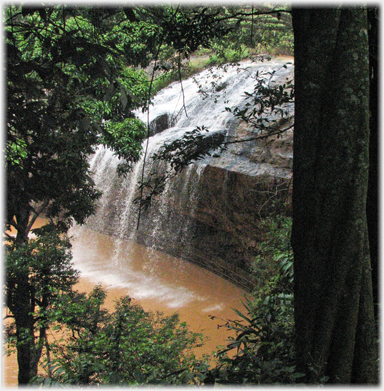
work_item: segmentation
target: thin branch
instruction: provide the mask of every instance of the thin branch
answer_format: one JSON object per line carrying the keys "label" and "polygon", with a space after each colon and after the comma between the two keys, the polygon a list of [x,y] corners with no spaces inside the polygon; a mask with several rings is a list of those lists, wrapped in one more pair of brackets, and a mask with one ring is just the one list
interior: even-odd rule
{"label": "thin branch", "polygon": [[258,136],[247,139],[240,139],[229,141],[224,142],[223,144],[226,145],[232,144],[245,142],[250,141],[254,141],[254,140],[267,138],[271,136],[278,135],[283,133],[294,127],[294,124],[287,128],[280,130],[276,132]]}
{"label": "thin branch", "polygon": [[21,10],[19,13],[15,13],[9,17],[8,18],[8,19],[3,22],[5,23],[3,24],[8,25],[11,20],[16,17],[22,15],[22,14]]}
{"label": "thin branch", "polygon": [[18,232],[20,229],[20,228],[15,218],[15,216],[13,216],[11,221],[8,223],[11,227],[12,225]]}
{"label": "thin branch", "polygon": [[[149,103],[153,85],[155,73],[155,71],[161,47],[163,42],[163,38],[158,47],[158,49],[156,53],[155,58],[154,66],[152,71],[151,80],[148,93],[148,98],[147,121],[147,137],[146,144],[143,161],[143,166],[141,176],[141,183],[144,183],[145,166],[148,150],[150,134],[149,111]],[[139,207],[137,224],[136,229],[137,231],[139,228],[140,223],[142,206],[143,192],[143,185],[140,190],[140,203]]]}
{"label": "thin branch", "polygon": [[218,21],[223,21],[233,19],[239,17],[259,16],[264,15],[269,15],[283,13],[291,14],[293,12],[289,10],[276,9],[278,10],[266,11],[257,11],[252,13],[244,12],[237,12],[231,15],[223,17],[218,18]]}
{"label": "thin branch", "polygon": [[181,74],[181,53],[179,53],[178,60],[178,69],[179,79],[181,87],[182,94],[183,100],[183,107],[186,115],[188,118],[188,115],[186,109],[185,99],[185,95],[183,87],[182,79]]}
{"label": "thin branch", "polygon": [[7,237],[9,239],[14,240],[15,238],[15,237],[11,235],[6,232],[4,232],[3,235]]}
{"label": "thin branch", "polygon": [[165,379],[173,375],[176,375],[181,373],[188,369],[189,368],[182,368],[184,369],[180,369],[172,372],[168,374],[161,377],[160,379]]}
{"label": "thin branch", "polygon": [[252,4],[252,14],[251,29],[251,46],[253,46],[253,35],[254,19],[254,7]]}
{"label": "thin branch", "polygon": [[34,214],[29,223],[27,227],[27,231],[28,233],[31,229],[36,220],[48,205],[49,203],[49,201],[45,201],[38,210],[35,211],[32,207]]}

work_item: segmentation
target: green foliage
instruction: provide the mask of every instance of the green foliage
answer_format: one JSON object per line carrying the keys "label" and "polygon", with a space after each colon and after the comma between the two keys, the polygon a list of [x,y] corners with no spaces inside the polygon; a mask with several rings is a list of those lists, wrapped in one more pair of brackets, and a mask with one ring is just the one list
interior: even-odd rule
{"label": "green foliage", "polygon": [[70,244],[68,239],[60,237],[60,233],[51,225],[32,230],[36,237],[28,242],[16,246],[12,244],[6,244],[6,278],[7,284],[5,288],[5,296],[7,305],[13,313],[17,313],[17,303],[14,298],[18,288],[19,278],[28,275],[28,280],[23,282],[30,286],[30,295],[33,302],[38,305],[42,305],[43,301],[43,296],[48,295],[45,299],[51,302],[56,297],[59,292],[68,290],[77,280],[77,273],[72,267],[70,248]]}
{"label": "green foliage", "polygon": [[[105,291],[97,286],[89,296],[75,292],[61,297],[52,313],[52,318],[65,327],[64,344],[55,343],[50,348],[55,357],[46,363],[50,382],[81,385],[102,385],[185,384],[197,382],[198,372],[206,368],[205,362],[196,359],[191,350],[201,345],[202,338],[200,334],[190,332],[185,323],[179,321],[178,315],[166,316],[145,311],[127,296],[117,301],[115,310],[112,314],[101,308],[105,298]],[[40,377],[37,382],[47,384],[47,379]]]}
{"label": "green foliage", "polygon": [[258,54],[265,53],[273,55],[293,55],[293,32],[289,7],[277,5],[278,10],[274,11],[274,6],[240,6],[226,7],[223,17],[227,18],[228,32],[224,36],[214,39],[211,44],[210,65],[218,65],[230,62],[235,62]]}
{"label": "green foliage", "polygon": [[166,34],[165,41],[170,44],[178,53],[190,54],[197,50],[200,46],[205,47],[209,47],[213,38],[223,36],[228,29],[227,25],[219,21],[219,16],[223,7],[182,7],[179,13],[177,8],[170,7],[170,14],[167,18],[163,18],[161,25]]}
{"label": "green foliage", "polygon": [[184,167],[194,162],[202,159],[206,156],[210,156],[212,152],[212,149],[216,149],[218,144],[219,146],[225,138],[222,133],[206,134],[210,131],[206,127],[202,126],[203,127],[197,127],[191,131],[186,131],[183,137],[167,144],[166,143],[160,148],[159,152],[153,155],[153,160],[164,160],[170,162],[171,168],[177,173],[181,171]]}
{"label": "green foliage", "polygon": [[105,126],[105,132],[102,138],[104,144],[113,147],[115,154],[121,159],[123,159],[123,163],[119,163],[118,172],[123,174],[131,170],[132,164],[139,159],[141,150],[141,144],[147,133],[146,125],[138,119],[132,118],[128,118],[121,122],[117,122],[109,121]]}
{"label": "green foliage", "polygon": [[[286,292],[293,292],[293,254],[290,241],[292,222],[292,218],[279,215],[277,215],[260,222],[260,229],[265,232],[264,237],[258,248],[259,254],[251,265],[252,273],[258,282],[258,286],[262,285],[263,281],[267,281],[271,278],[277,282]],[[276,268],[280,271],[276,274]]]}
{"label": "green foliage", "polygon": [[[291,22],[291,15],[287,12],[281,12],[276,14],[262,15],[254,19],[255,28],[253,29],[252,42],[255,46],[258,52],[264,52],[274,55],[293,55],[293,32]],[[248,25],[248,34],[250,33],[250,29]],[[283,6],[286,10],[289,11],[286,6]]]}
{"label": "green foliage", "polygon": [[[227,107],[226,110],[233,113],[233,115],[251,126],[256,134],[268,133],[273,134],[280,133],[292,127],[281,130],[282,125],[287,124],[292,117],[288,105],[294,102],[294,88],[293,81],[287,78],[285,84],[277,84],[273,82],[273,78],[280,71],[276,71],[261,73],[257,72],[256,77],[256,82],[252,93],[244,92],[247,97],[245,106],[241,108],[237,107],[233,109]],[[286,69],[288,65],[283,65],[282,68]]]}
{"label": "green foliage", "polygon": [[[211,373],[215,373],[216,383],[229,384],[283,384],[294,383],[300,375],[295,371],[294,334],[292,294],[282,293],[277,293],[276,286],[270,286],[264,292],[260,292],[253,302],[248,301],[244,306],[247,311],[247,316],[239,311],[235,311],[244,320],[238,321],[228,321],[226,327],[230,330],[234,330],[237,335],[226,349],[218,352],[218,365]],[[233,357],[228,357],[227,352],[236,348],[236,352]]]}
{"label": "green foliage", "polygon": [[[289,245],[290,219],[278,216],[265,221],[264,226],[271,228],[261,249],[261,254],[256,263],[260,262],[264,257],[274,262],[275,272],[264,285],[254,292],[251,299],[246,298],[246,303],[242,305],[247,310],[246,314],[238,310],[234,310],[241,320],[228,320],[225,327],[236,332],[236,337],[231,340],[226,349],[217,352],[218,362],[217,366],[211,371],[217,383],[228,384],[284,384],[295,383],[301,376],[295,369],[294,331],[293,308],[293,272],[292,253]],[[226,354],[236,348],[236,353],[231,357]]]}
{"label": "green foliage", "polygon": [[22,170],[23,168],[21,164],[22,160],[26,158],[27,156],[27,151],[26,149],[27,145],[24,140],[20,140],[10,141],[9,141],[6,146],[6,152],[8,164],[10,164],[14,166],[19,166]]}
{"label": "green foliage", "polygon": [[[97,37],[90,38],[91,23],[87,23],[80,12],[62,7],[55,7],[47,9],[38,9],[10,6],[5,9],[5,27],[7,34],[7,141],[6,151],[8,196],[7,209],[7,224],[12,225],[21,233],[26,234],[29,215],[34,213],[33,203],[44,204],[46,215],[54,217],[60,215],[69,225],[71,216],[81,223],[94,209],[93,203],[99,195],[92,185],[87,174],[87,156],[93,152],[93,147],[98,141],[97,121],[87,113],[83,106],[89,95],[97,94],[101,81],[107,77],[107,66],[104,60],[110,52],[107,47],[95,43]],[[15,150],[20,151],[15,159]]]}
{"label": "green foliage", "polygon": [[[160,61],[157,69],[161,71],[154,80],[154,91],[158,91],[172,82],[189,77],[207,67],[240,61],[245,59],[254,58],[259,54],[282,55],[293,55],[293,35],[289,7],[279,5],[279,12],[273,12],[273,8],[264,7],[249,7],[223,7],[203,8],[204,12],[211,13],[210,18],[215,15],[212,21],[215,27],[211,31],[211,40],[200,40],[200,44],[195,51],[183,52],[183,56],[175,56],[173,49],[165,44],[159,56]],[[182,24],[185,36],[189,34],[188,25]],[[204,28],[200,26],[197,30],[194,26],[194,34],[199,31],[204,35]],[[195,15],[190,23],[194,23],[200,18]],[[181,60],[187,56],[191,56],[187,62]]]}
{"label": "green foliage", "polygon": [[[44,342],[44,333],[49,324],[48,313],[58,296],[67,291],[77,282],[78,274],[73,268],[71,260],[70,245],[68,239],[62,238],[60,233],[54,226],[50,225],[34,230],[35,238],[16,246],[12,244],[6,244],[6,256],[5,275],[6,283],[4,289],[5,302],[15,320],[5,331],[9,348],[21,346],[28,343],[34,351],[38,352]],[[40,334],[39,340],[33,336],[38,330]]]}

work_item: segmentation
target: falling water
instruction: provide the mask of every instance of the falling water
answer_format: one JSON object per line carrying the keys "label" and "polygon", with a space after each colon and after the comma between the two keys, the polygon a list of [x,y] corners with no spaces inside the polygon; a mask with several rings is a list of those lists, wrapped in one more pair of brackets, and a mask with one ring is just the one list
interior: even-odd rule
{"label": "falling water", "polygon": [[[224,68],[214,68],[203,72],[182,82],[182,88],[178,81],[157,94],[149,110],[149,123],[155,124],[157,118],[167,116],[170,127],[148,139],[148,154],[143,156],[126,178],[119,178],[115,172],[119,160],[106,148],[100,147],[91,161],[91,167],[96,185],[103,193],[98,212],[88,223],[94,230],[111,233],[122,239],[138,240],[149,246],[161,248],[161,242],[174,239],[179,243],[188,241],[190,221],[178,218],[175,213],[175,207],[178,211],[189,210],[188,215],[193,217],[199,178],[210,158],[197,162],[186,170],[181,178],[177,179],[172,183],[167,183],[163,194],[155,200],[149,212],[144,215],[138,231],[136,229],[138,210],[133,200],[139,196],[138,187],[145,159],[145,174],[160,170],[150,158],[164,144],[181,137],[186,131],[203,126],[207,127],[211,134],[219,131],[229,135],[238,125],[232,114],[225,110],[226,106],[234,107],[243,105],[245,97],[244,91],[252,92],[256,71],[271,72],[282,67],[282,63],[260,63],[244,62],[239,65],[230,65]],[[137,115],[143,121],[147,122],[147,114],[138,110]],[[170,171],[170,166],[162,168]],[[177,198],[173,197],[177,191]]]}

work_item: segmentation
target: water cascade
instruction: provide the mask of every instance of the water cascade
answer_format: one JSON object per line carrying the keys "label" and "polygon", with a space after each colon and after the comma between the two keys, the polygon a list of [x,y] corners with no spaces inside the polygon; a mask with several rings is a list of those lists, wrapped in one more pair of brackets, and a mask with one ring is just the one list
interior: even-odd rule
{"label": "water cascade", "polygon": [[[257,220],[265,210],[267,190],[273,192],[282,187],[287,188],[291,175],[290,162],[292,158],[292,150],[280,148],[271,160],[265,157],[266,153],[273,154],[271,147],[266,148],[253,141],[232,145],[219,156],[211,156],[198,161],[184,169],[182,173],[166,183],[164,191],[154,199],[148,209],[141,214],[137,230],[138,206],[133,201],[139,196],[138,187],[144,165],[144,155],[125,178],[117,175],[115,170],[120,161],[108,148],[100,147],[92,158],[91,167],[95,183],[103,192],[96,215],[89,219],[87,226],[93,230],[145,245],[148,249],[159,249],[167,253],[196,263],[231,280],[246,289],[251,288],[246,269],[257,250]],[[150,128],[153,134],[148,141],[148,152],[145,158],[145,176],[170,170],[166,164],[158,165],[150,157],[164,144],[181,137],[187,131],[203,126],[209,129],[208,137],[221,132],[226,137],[247,138],[251,135],[225,107],[241,107],[245,101],[244,91],[253,92],[256,72],[263,73],[278,70],[274,79],[284,80],[292,74],[292,64],[283,69],[284,59],[262,62],[248,62],[207,70],[180,83],[176,82],[156,95],[149,110]],[[148,114],[137,111],[137,116],[146,123]]]}

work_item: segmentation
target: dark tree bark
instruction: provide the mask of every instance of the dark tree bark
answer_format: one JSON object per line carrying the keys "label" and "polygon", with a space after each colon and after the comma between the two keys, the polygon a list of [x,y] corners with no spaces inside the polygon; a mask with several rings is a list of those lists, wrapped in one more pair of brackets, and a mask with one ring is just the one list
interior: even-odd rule
{"label": "dark tree bark", "polygon": [[366,209],[369,157],[369,71],[367,21],[367,13],[364,8],[353,8],[293,9],[293,21],[295,44],[295,119],[293,185],[293,224],[292,241],[294,256],[295,288],[295,318],[297,341],[297,370],[305,374],[304,382],[313,383],[326,376],[329,383],[374,383],[378,382],[377,367],[377,342],[373,306],[371,268],[368,239]]}
{"label": "dark tree bark", "polygon": [[[18,306],[12,310],[14,314],[16,326],[17,348],[17,360],[19,369],[18,376],[18,385],[27,385],[33,375],[31,372],[31,365],[34,343],[33,338],[34,326],[34,320],[31,313],[34,309],[31,308],[30,294],[29,289],[29,284],[21,277],[17,285],[17,290]],[[29,276],[25,276],[26,280]]]}
{"label": "dark tree bark", "polygon": [[369,174],[367,200],[367,214],[368,232],[372,269],[373,291],[375,314],[375,318],[378,319],[378,305],[379,301],[378,286],[379,267],[378,266],[378,141],[378,75],[378,8],[367,8],[369,28],[368,32],[369,48],[370,91],[370,98],[369,102],[370,112],[370,130],[369,153]]}

